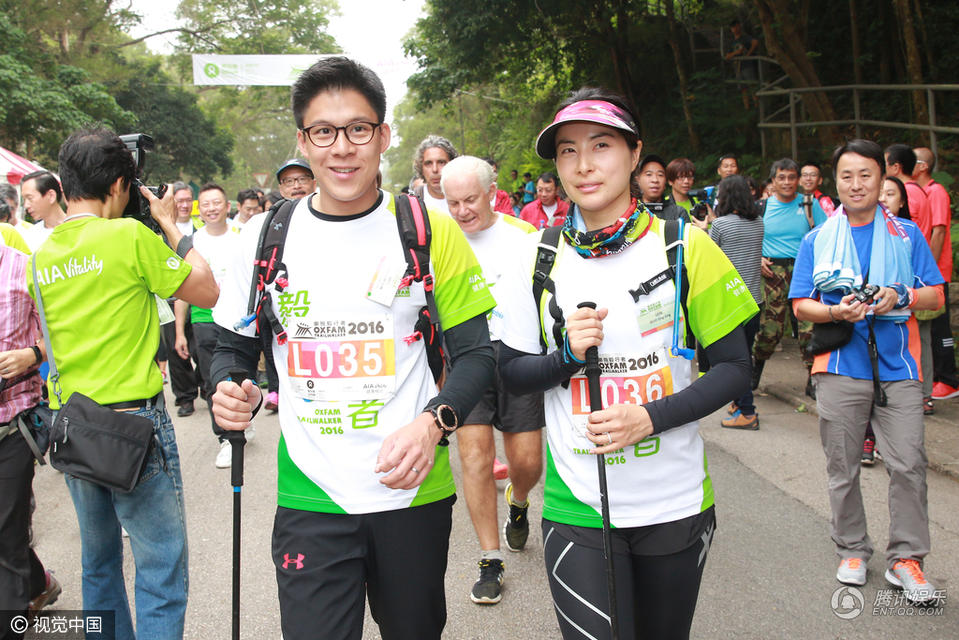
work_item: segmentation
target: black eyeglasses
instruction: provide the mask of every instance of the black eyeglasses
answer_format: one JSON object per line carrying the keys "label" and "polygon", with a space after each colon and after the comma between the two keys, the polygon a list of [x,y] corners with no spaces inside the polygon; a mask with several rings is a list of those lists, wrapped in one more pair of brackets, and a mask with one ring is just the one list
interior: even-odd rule
{"label": "black eyeglasses", "polygon": [[383,123],[377,123],[358,121],[341,127],[337,127],[329,124],[317,124],[301,129],[313,145],[322,148],[331,146],[336,142],[339,132],[343,131],[348,141],[357,145],[366,145],[372,140],[375,130]]}

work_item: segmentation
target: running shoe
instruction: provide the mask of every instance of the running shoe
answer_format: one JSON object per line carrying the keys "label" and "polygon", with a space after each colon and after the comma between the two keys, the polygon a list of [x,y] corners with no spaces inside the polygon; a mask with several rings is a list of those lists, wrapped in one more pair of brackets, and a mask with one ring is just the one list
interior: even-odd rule
{"label": "running shoe", "polygon": [[746,430],[759,430],[759,423],[758,414],[754,414],[751,416],[746,416],[738,412],[729,417],[721,420],[721,426],[727,428]]}
{"label": "running shoe", "polygon": [[278,392],[269,392],[266,397],[264,401],[264,409],[271,412],[276,412],[278,408]]}
{"label": "running shoe", "polygon": [[933,387],[932,395],[932,399],[937,400],[944,400],[959,396],[959,388],[953,387],[943,382],[936,382]]}
{"label": "running shoe", "polygon": [[871,438],[865,438],[861,458],[861,464],[864,466],[874,466],[876,457],[875,440]]}
{"label": "running shoe", "polygon": [[931,601],[935,596],[935,589],[932,584],[927,581],[917,560],[910,558],[897,560],[892,568],[886,571],[885,578],[889,583],[902,589],[907,600],[915,604],[921,604]]}
{"label": "running shoe", "polygon": [[508,506],[509,514],[504,524],[504,537],[506,541],[507,547],[510,551],[517,552],[522,551],[527,541],[529,534],[529,524],[527,514],[529,506],[529,501],[527,500],[525,505],[519,506],[513,503],[512,498],[512,483],[509,483],[505,490],[505,498]]}
{"label": "running shoe", "polygon": [[502,480],[508,478],[508,466],[500,461],[499,459],[494,457],[493,468],[493,475],[494,479],[498,480]]}
{"label": "running shoe", "polygon": [[934,406],[931,396],[923,397],[922,407],[923,405],[923,415],[935,415],[935,410]]}
{"label": "running shoe", "polygon": [[227,440],[223,440],[220,445],[220,449],[216,457],[215,462],[216,468],[222,469],[231,468],[232,464],[232,448],[231,443]]}
{"label": "running shoe", "polygon": [[504,564],[502,560],[496,559],[481,559],[478,563],[480,570],[480,577],[473,586],[470,595],[471,601],[477,604],[497,604],[502,598],[502,586],[504,579]]}
{"label": "running shoe", "polygon": [[62,587],[50,570],[45,570],[45,581],[46,589],[28,603],[28,614],[31,619],[37,615],[43,608],[55,603],[62,591]]}
{"label": "running shoe", "polygon": [[836,576],[837,581],[844,584],[859,586],[866,585],[867,567],[863,559],[855,557],[844,558],[839,565]]}

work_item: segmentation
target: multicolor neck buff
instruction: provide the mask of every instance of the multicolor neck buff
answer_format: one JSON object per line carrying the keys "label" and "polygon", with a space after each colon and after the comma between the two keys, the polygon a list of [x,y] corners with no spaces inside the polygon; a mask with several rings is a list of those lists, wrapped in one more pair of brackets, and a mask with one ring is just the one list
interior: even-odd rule
{"label": "multicolor neck buff", "polygon": [[585,258],[596,258],[619,253],[644,235],[650,227],[651,215],[644,205],[633,197],[627,210],[614,222],[606,227],[588,232],[577,204],[572,206],[563,226],[563,233],[569,245]]}

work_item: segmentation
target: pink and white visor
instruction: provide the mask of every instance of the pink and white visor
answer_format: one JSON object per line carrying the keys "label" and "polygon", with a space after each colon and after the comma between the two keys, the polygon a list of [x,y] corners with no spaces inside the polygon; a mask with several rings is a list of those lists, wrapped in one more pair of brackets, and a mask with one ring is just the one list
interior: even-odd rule
{"label": "pink and white visor", "polygon": [[553,122],[540,133],[536,141],[535,148],[538,155],[545,159],[552,159],[556,158],[555,139],[556,131],[563,124],[570,122],[591,122],[608,126],[631,134],[638,137],[639,133],[631,117],[624,110],[609,102],[601,100],[581,100],[561,109],[554,118]]}

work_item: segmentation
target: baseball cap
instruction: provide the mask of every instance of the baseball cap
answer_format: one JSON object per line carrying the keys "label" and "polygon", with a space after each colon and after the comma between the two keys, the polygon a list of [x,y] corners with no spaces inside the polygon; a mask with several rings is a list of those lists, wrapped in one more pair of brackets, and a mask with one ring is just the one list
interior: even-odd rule
{"label": "baseball cap", "polygon": [[542,131],[537,138],[535,148],[538,155],[545,159],[554,159],[556,155],[555,148],[555,137],[557,129],[563,124],[570,122],[591,122],[611,127],[639,137],[638,129],[630,116],[621,108],[609,102],[602,100],[581,100],[565,107],[558,112],[554,118],[553,122]]}
{"label": "baseball cap", "polygon": [[665,170],[667,163],[659,156],[655,154],[650,154],[643,157],[640,161],[638,167],[637,172],[641,172],[646,164],[653,162],[660,164]]}
{"label": "baseball cap", "polygon": [[299,167],[304,169],[309,172],[311,176],[313,176],[313,172],[309,164],[305,160],[298,158],[294,158],[286,161],[277,169],[276,174],[278,180],[281,173],[288,168],[293,167]]}

